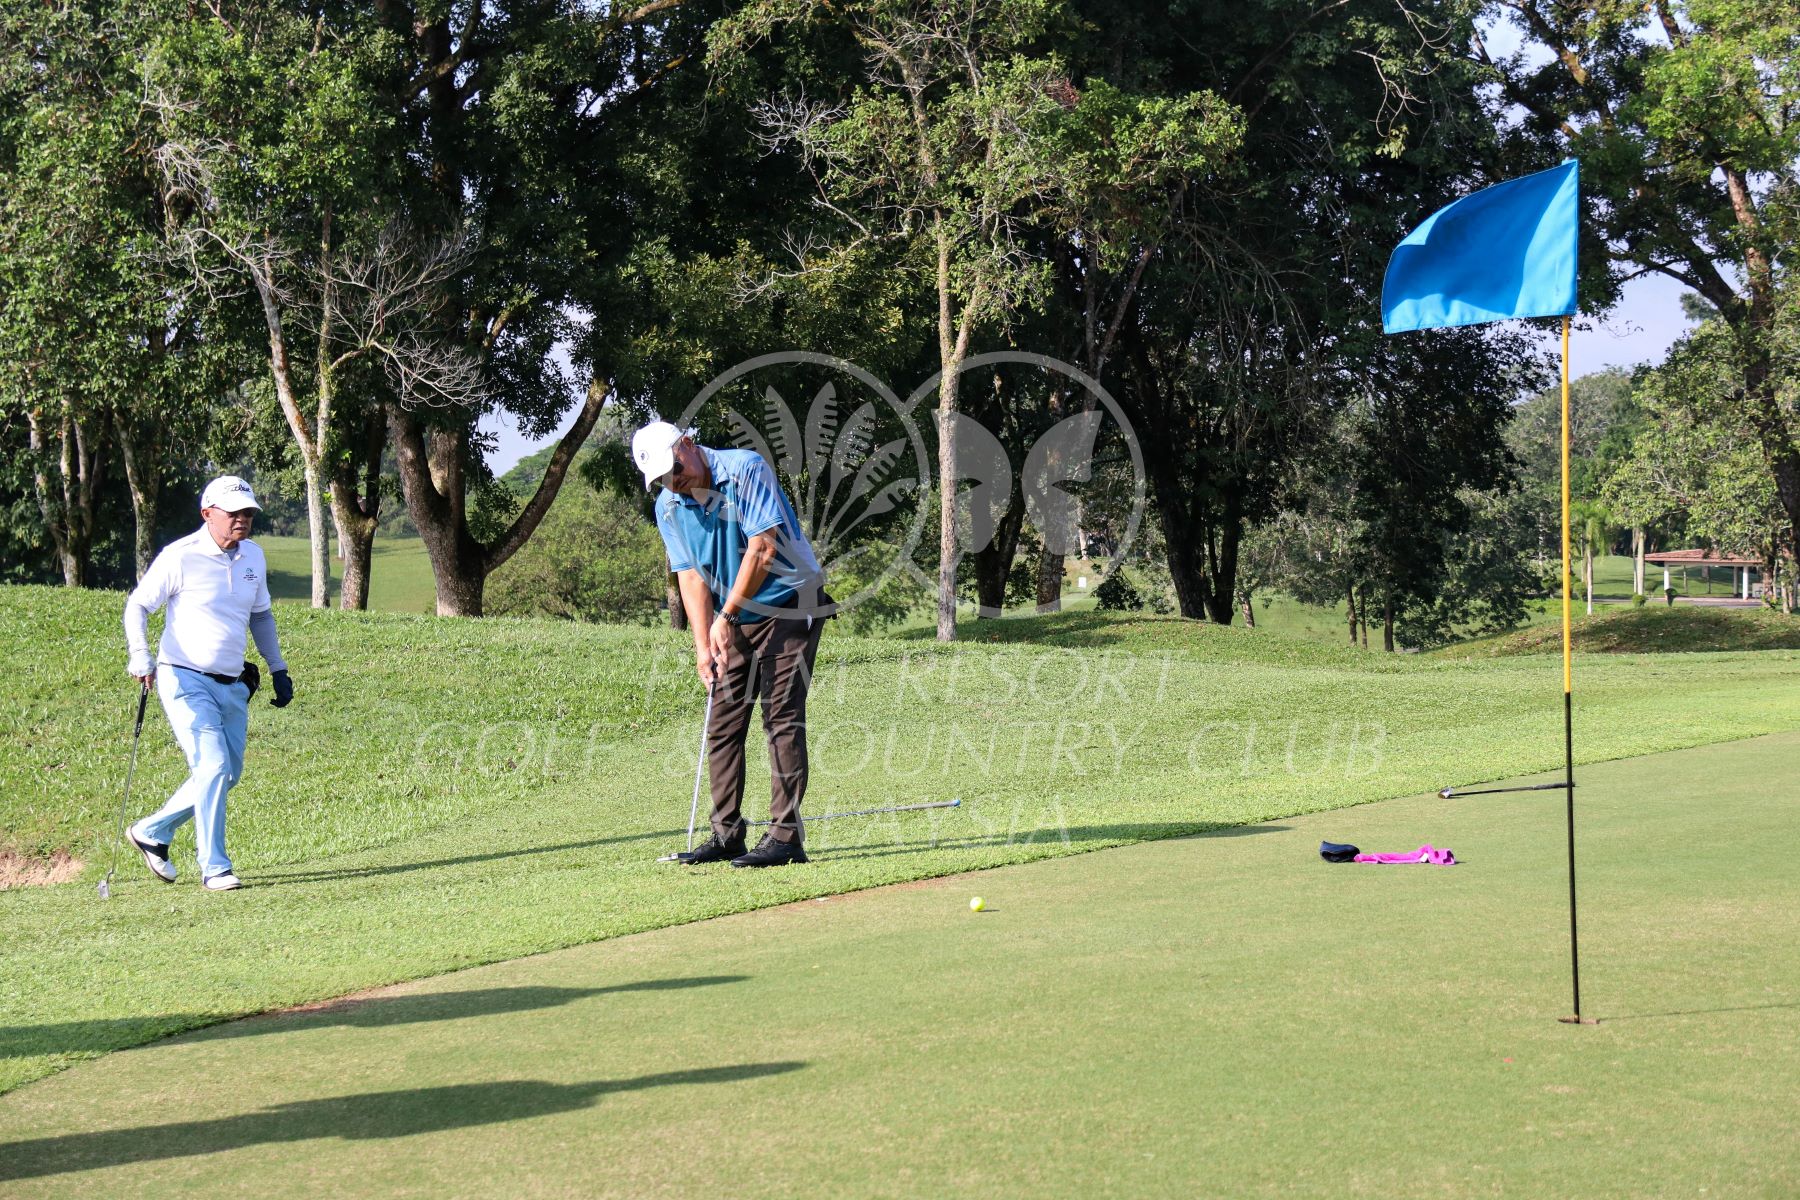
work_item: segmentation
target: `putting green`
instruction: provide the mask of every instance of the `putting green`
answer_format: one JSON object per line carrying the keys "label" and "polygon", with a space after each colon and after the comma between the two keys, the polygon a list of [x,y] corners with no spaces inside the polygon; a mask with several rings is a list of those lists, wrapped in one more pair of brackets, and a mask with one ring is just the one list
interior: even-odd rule
{"label": "putting green", "polygon": [[[1579,774],[1584,1007],[1598,1027],[1557,1024],[1569,1003],[1562,804],[1559,792],[1447,801],[1421,797],[748,913],[463,972],[303,1012],[245,1020],[110,1056],[0,1097],[0,1194],[42,1196],[205,1192],[267,1196],[1446,1196],[1790,1196],[1800,1193],[1800,872],[1799,733],[1587,767]],[[1465,861],[1453,868],[1326,865],[1315,854],[1322,837],[1382,850],[1447,844]],[[145,951],[182,970],[179,936]],[[719,868],[717,888],[744,885]]]}

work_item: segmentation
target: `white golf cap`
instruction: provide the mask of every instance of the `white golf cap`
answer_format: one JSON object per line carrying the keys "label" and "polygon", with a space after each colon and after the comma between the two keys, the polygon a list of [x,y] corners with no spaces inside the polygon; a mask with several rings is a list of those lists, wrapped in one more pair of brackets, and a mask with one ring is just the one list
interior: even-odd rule
{"label": "white golf cap", "polygon": [[260,511],[260,507],[249,484],[239,477],[227,475],[217,478],[208,483],[202,494],[200,505],[201,509],[218,508],[228,512],[235,512],[245,509],[255,509]]}
{"label": "white golf cap", "polygon": [[678,427],[665,421],[657,420],[647,424],[635,432],[632,439],[632,455],[635,463],[644,476],[647,491],[674,467],[674,448],[686,434]]}

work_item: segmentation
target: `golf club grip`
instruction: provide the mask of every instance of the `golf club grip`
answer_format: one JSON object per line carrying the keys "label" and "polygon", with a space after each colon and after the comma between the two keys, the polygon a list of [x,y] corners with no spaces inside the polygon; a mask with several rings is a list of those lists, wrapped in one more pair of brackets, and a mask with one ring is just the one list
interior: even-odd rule
{"label": "golf club grip", "polygon": [[141,685],[133,733],[134,739],[141,734],[141,728],[145,718],[148,697],[150,689],[149,684],[145,683]]}

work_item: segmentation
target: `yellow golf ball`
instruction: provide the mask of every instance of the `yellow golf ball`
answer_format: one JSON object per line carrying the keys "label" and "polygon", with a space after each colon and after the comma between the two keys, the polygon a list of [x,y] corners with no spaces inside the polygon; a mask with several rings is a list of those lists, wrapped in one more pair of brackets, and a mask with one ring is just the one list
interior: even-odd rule
{"label": "yellow golf ball", "polygon": [[981,897],[977,896],[970,899],[969,906],[972,911],[979,912],[985,910],[985,900]]}

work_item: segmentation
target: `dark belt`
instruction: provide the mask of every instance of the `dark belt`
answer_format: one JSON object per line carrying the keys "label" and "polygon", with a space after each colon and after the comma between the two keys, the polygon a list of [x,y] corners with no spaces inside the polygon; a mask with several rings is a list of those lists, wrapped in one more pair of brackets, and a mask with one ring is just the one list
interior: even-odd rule
{"label": "dark belt", "polygon": [[219,684],[227,685],[239,682],[241,677],[237,677],[204,671],[181,664],[168,663],[173,668],[201,675]]}

